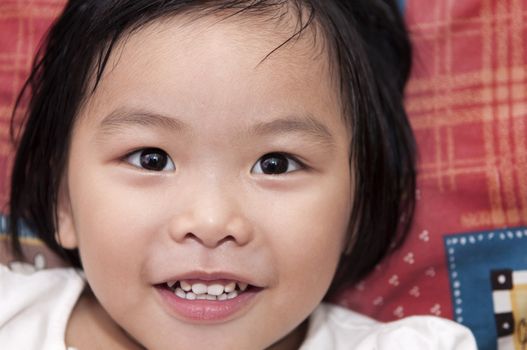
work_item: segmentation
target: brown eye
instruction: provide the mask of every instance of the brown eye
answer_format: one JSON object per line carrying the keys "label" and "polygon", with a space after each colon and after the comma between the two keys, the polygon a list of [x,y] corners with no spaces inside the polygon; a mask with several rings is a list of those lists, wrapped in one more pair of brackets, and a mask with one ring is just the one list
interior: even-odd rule
{"label": "brown eye", "polygon": [[281,153],[269,153],[260,158],[257,162],[252,168],[252,172],[259,174],[273,175],[277,175],[301,169],[302,166],[297,161],[286,155]]}
{"label": "brown eye", "polygon": [[145,149],[139,150],[127,156],[126,161],[135,166],[146,170],[153,171],[172,171],[176,169],[172,161],[166,152],[158,148],[147,148]]}

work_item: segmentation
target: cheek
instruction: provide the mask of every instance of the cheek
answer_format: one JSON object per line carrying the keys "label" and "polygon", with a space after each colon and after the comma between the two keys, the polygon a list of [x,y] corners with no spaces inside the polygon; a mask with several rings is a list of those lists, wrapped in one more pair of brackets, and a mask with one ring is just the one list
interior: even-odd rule
{"label": "cheek", "polygon": [[316,299],[317,304],[324,295],[332,280],[344,246],[349,220],[351,205],[351,199],[348,177],[341,180],[333,178],[301,194],[292,194],[285,200],[281,201],[284,205],[275,205],[266,211],[261,211],[267,213],[267,222],[274,223],[267,230],[273,246],[276,252],[277,266],[283,266],[280,275],[280,282],[289,285],[288,292],[292,295],[297,294]]}
{"label": "cheek", "polygon": [[278,278],[274,287],[268,291],[273,296],[268,318],[276,321],[276,327],[283,329],[295,326],[304,319],[319,305],[331,283],[342,252],[349,219],[351,200],[349,189],[349,178],[332,178],[307,191],[304,189],[298,193],[292,193],[265,208],[261,208],[260,212],[265,214],[264,218],[267,244],[272,250]]}
{"label": "cheek", "polygon": [[153,195],[148,197],[138,191],[118,184],[96,171],[91,172],[87,170],[82,174],[77,174],[70,185],[70,195],[74,217],[74,223],[78,239],[81,258],[86,275],[95,292],[110,285],[114,286],[123,287],[130,282],[130,278],[137,280],[141,275],[140,267],[137,261],[141,261],[149,238],[155,237],[157,225],[161,220],[158,216],[162,211],[156,209],[157,202]]}

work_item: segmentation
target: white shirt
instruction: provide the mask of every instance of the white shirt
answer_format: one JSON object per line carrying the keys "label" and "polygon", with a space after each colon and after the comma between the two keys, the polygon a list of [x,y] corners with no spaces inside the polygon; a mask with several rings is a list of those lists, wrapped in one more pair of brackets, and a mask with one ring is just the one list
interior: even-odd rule
{"label": "white shirt", "polygon": [[335,305],[322,304],[310,315],[308,334],[300,350],[319,350],[323,349],[342,350],[426,350],[478,350],[471,332],[467,328],[449,320],[431,316],[414,316],[401,319],[393,322],[381,323],[365,316]]}
{"label": "white shirt", "polygon": [[[6,266],[0,265],[0,348],[4,350],[66,350],[65,341],[65,333],[69,317],[85,285],[82,273],[72,268],[56,268],[43,270],[33,273],[23,273],[10,271]],[[357,350],[435,350],[468,350],[477,349],[473,338],[468,329],[448,320],[427,316],[408,317],[395,322],[381,323],[341,307],[322,303],[310,317],[307,337],[300,350],[352,349]]]}
{"label": "white shirt", "polygon": [[65,341],[65,332],[69,317],[85,285],[84,280],[80,272],[72,268],[57,268],[41,270],[32,274],[29,269],[23,273],[11,271],[5,265],[0,265],[0,349],[5,350],[66,350]]}

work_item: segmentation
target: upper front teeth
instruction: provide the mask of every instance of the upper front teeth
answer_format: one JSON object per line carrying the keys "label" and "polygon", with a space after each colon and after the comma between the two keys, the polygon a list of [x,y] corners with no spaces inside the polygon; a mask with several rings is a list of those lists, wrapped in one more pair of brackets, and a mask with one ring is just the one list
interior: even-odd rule
{"label": "upper front teeth", "polygon": [[[193,300],[195,299],[224,300],[232,298],[239,294],[235,290],[237,285],[240,293],[247,289],[248,285],[247,283],[235,282],[229,282],[228,284],[224,285],[218,283],[214,283],[209,285],[200,282],[191,284],[186,281],[180,280],[178,288],[175,288],[175,293],[180,297]],[[167,282],[168,287],[173,289],[179,281]]]}
{"label": "upper front teeth", "polygon": [[192,287],[190,284],[184,281],[180,281],[180,285],[183,290],[187,292],[190,291],[191,291]]}
{"label": "upper front teeth", "polygon": [[224,290],[224,286],[220,284],[213,284],[206,287],[207,294],[215,296],[219,296],[219,295],[223,294]]}
{"label": "upper front teeth", "polygon": [[236,283],[235,282],[231,282],[224,287],[224,291],[227,293],[233,292],[234,291],[236,287]]}

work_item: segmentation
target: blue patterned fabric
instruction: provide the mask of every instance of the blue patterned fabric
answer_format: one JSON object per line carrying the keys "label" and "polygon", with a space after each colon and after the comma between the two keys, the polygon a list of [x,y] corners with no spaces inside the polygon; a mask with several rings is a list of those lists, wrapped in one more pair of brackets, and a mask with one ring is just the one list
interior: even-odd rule
{"label": "blue patterned fabric", "polygon": [[[0,213],[0,234],[7,234],[8,230],[8,220],[6,215]],[[25,238],[36,238],[36,235],[24,224],[22,224],[21,233],[20,232],[20,237]]]}
{"label": "blue patterned fabric", "polygon": [[[504,344],[504,334],[497,335],[499,330],[498,324],[499,316],[495,311],[496,306],[493,297],[493,277],[498,271],[521,272],[527,269],[527,226],[507,229],[487,231],[465,234],[448,235],[443,238],[448,261],[449,277],[452,295],[454,320],[470,328],[473,332],[477,340],[479,349],[484,350],[504,349],[515,348]],[[514,325],[510,324],[512,334],[519,321],[518,316]],[[512,346],[516,338],[509,336],[508,343]],[[512,310],[513,314],[519,314],[520,310]],[[509,300],[506,302],[514,305],[514,301]]]}

